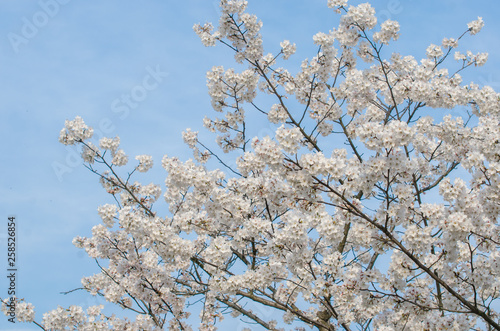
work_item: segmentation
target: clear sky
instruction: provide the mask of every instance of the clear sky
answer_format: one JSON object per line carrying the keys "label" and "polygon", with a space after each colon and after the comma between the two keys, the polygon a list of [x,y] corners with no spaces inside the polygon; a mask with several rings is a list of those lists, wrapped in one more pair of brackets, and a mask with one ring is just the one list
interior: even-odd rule
{"label": "clear sky", "polygon": [[[218,22],[217,0],[151,1],[111,0],[104,1],[54,0],[0,0],[0,212],[0,297],[7,297],[6,246],[7,216],[17,217],[18,257],[17,294],[37,306],[37,320],[41,319],[42,313],[60,306],[76,304],[86,307],[101,302],[84,293],[59,294],[80,286],[80,277],[98,272],[94,262],[70,243],[76,235],[90,235],[90,229],[100,221],[96,210],[98,206],[111,201],[98,182],[98,178],[83,167],[74,154],[74,150],[58,143],[58,135],[66,120],[80,114],[89,125],[106,135],[121,137],[122,146],[129,155],[151,154],[156,162],[151,175],[136,178],[148,183],[152,180],[162,185],[164,174],[159,162],[164,154],[187,159],[191,155],[182,142],[181,131],[188,127],[202,131],[202,118],[212,110],[205,85],[205,72],[215,65],[233,66],[232,55],[226,47],[205,48],[192,30],[193,23]],[[468,22],[482,16],[486,25],[479,35],[465,38],[460,49],[491,53],[488,64],[464,75],[465,80],[500,89],[500,2],[489,0],[376,0],[374,5],[381,20],[389,18],[397,20],[401,23],[401,38],[391,49],[420,58],[425,57],[425,49],[430,43],[439,44],[443,37],[456,37],[466,30]],[[264,23],[263,31],[265,51],[274,52],[279,51],[279,42],[286,39],[296,43],[298,50],[288,64],[298,66],[303,58],[313,56],[316,48],[311,37],[320,30],[325,32],[338,25],[338,16],[326,7],[326,0],[249,0],[249,12],[256,14]],[[138,91],[150,73],[155,72],[154,87],[127,104],[126,96]],[[13,325],[0,315],[0,330],[37,330],[35,326],[17,323]]]}

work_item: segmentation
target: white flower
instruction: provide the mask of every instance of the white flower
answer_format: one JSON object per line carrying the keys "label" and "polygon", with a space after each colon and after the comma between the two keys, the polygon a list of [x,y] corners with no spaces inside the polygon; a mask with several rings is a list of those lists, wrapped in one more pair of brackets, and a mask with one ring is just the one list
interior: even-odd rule
{"label": "white flower", "polygon": [[458,61],[462,61],[467,59],[465,58],[467,58],[465,54],[459,53],[461,52],[456,51],[454,55],[454,59]]}
{"label": "white flower", "polygon": [[82,157],[83,161],[92,164],[98,156],[99,155],[99,151],[97,147],[88,141],[83,147],[82,152]]}
{"label": "white flower", "polygon": [[92,306],[88,307],[86,313],[90,316],[98,316],[100,313],[103,308],[104,310],[104,306],[102,305],[98,305],[100,306]]}
{"label": "white flower", "polygon": [[388,44],[391,39],[396,40],[399,38],[399,32],[400,26],[398,22],[396,21],[391,20],[387,20],[381,24],[381,31],[374,33],[373,37],[375,42],[379,42],[384,44]]}
{"label": "white flower", "polygon": [[142,186],[139,190],[141,195],[146,196],[153,197],[155,201],[159,197],[161,193],[161,189],[159,186],[152,183],[150,183],[150,184]]}
{"label": "white flower", "polygon": [[334,37],[332,34],[328,34],[321,32],[319,32],[313,36],[313,42],[317,45],[321,46],[324,48],[326,48],[332,46],[334,42]]}
{"label": "white flower", "polygon": [[348,0],[328,0],[328,4],[327,4],[329,8],[331,8],[347,6],[347,4]]}
{"label": "white flower", "polygon": [[77,236],[72,240],[72,244],[76,247],[79,248],[83,248],[84,246],[85,240],[86,239],[79,236]]}
{"label": "white flower", "polygon": [[268,113],[268,118],[271,123],[275,123],[275,124],[284,122],[289,118],[287,113],[283,106],[278,104],[274,104]]}
{"label": "white flower", "polygon": [[189,128],[182,133],[182,134],[184,142],[191,148],[193,148],[196,146],[197,142],[197,138],[198,132],[194,132]]}
{"label": "white flower", "polygon": [[127,164],[128,162],[128,157],[122,149],[119,149],[115,154],[112,160],[112,164],[113,164],[117,166],[123,166]]}
{"label": "white flower", "polygon": [[444,38],[442,41],[442,46],[446,48],[454,48],[458,47],[458,40],[457,40],[453,38]]}
{"label": "white flower", "polygon": [[98,207],[98,212],[104,224],[105,225],[110,228],[113,227],[114,222],[114,218],[119,208],[115,205],[107,204],[106,205]]}
{"label": "white flower", "polygon": [[212,33],[213,29],[213,27],[211,23],[207,23],[202,26],[199,24],[194,24],[193,29],[199,37],[204,45],[204,46],[209,47],[215,46],[219,33]]}
{"label": "white flower", "polygon": [[93,129],[85,124],[81,117],[78,116],[72,121],[65,120],[65,127],[61,130],[59,138],[59,142],[60,142],[66,145],[72,145],[76,143],[76,142],[80,142],[91,138],[93,134]]}
{"label": "white flower", "polygon": [[294,54],[296,50],[296,46],[295,44],[291,44],[290,41],[286,40],[282,42],[281,41],[280,45],[282,49],[284,59],[288,59],[290,56]]}
{"label": "white flower", "polygon": [[105,150],[110,150],[113,154],[118,148],[120,143],[120,139],[119,137],[111,138],[104,137],[100,139],[99,144],[100,148],[104,149]]}
{"label": "white flower", "polygon": [[18,321],[23,322],[33,322],[35,317],[35,313],[33,304],[24,302],[17,302],[16,305],[16,317]]}
{"label": "white flower", "polygon": [[299,128],[287,128],[283,125],[276,130],[276,138],[279,143],[281,148],[287,153],[296,154],[300,146],[300,142],[302,138],[302,135]]}
{"label": "white flower", "polygon": [[363,3],[357,6],[350,6],[347,13],[342,17],[342,24],[348,27],[352,24],[358,25],[360,29],[371,29],[375,27],[377,23],[377,19],[375,15],[375,11],[373,7],[368,3]]}
{"label": "white flower", "polygon": [[440,46],[432,44],[426,49],[426,51],[427,57],[431,59],[438,58],[439,58],[444,54]]}
{"label": "white flower", "polygon": [[474,60],[476,66],[482,66],[487,62],[488,58],[488,53],[480,53],[475,55]]}
{"label": "white flower", "polygon": [[480,32],[480,30],[484,27],[484,23],[482,17],[478,17],[478,19],[469,23],[467,25],[471,35],[474,35]]}
{"label": "white flower", "polygon": [[146,172],[151,169],[153,165],[153,161],[151,156],[147,155],[139,155],[134,158],[139,161],[139,165],[136,167],[139,172]]}

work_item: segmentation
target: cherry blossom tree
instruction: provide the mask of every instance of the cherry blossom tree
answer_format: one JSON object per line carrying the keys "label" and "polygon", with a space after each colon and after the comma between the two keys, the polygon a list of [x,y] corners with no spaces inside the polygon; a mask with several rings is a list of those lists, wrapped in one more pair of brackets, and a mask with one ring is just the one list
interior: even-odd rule
{"label": "cherry blossom tree", "polygon": [[[486,63],[487,54],[455,51],[464,36],[477,34],[484,24],[481,18],[469,23],[464,33],[427,48],[425,60],[390,51],[391,43],[399,37],[399,23],[390,19],[378,25],[373,7],[367,3],[349,7],[346,0],[328,0],[328,7],[340,14],[339,26],[328,32],[314,35],[317,52],[292,72],[280,66],[297,50],[292,42],[284,40],[274,53],[264,53],[259,18],[246,12],[247,0],[222,0],[220,20],[216,29],[210,23],[193,26],[205,46],[226,45],[242,70],[214,67],[207,75],[208,90],[218,117],[204,118],[204,127],[217,134],[219,152],[188,128],[183,134],[184,141],[193,152],[193,158],[184,162],[175,157],[165,156],[161,163],[166,172],[165,186],[135,182],[136,172],[146,172],[154,165],[151,156],[139,155],[130,163],[116,136],[91,143],[93,130],[79,117],[67,122],[59,137],[63,144],[81,146],[85,166],[96,175],[115,202],[97,208],[103,223],[92,228],[92,238],[75,237],[74,245],[85,250],[100,265],[101,273],[81,279],[83,289],[137,314],[136,321],[103,315],[101,306],[60,308],[44,314],[41,322],[34,321],[34,306],[20,299],[15,310],[19,321],[33,322],[42,329],[121,330],[193,329],[214,330],[227,313],[270,330],[314,328],[320,330],[500,330],[498,310],[500,282],[500,129],[500,97],[491,87],[462,83],[461,71]],[[249,117],[267,121],[276,128],[273,136],[251,137],[252,128],[257,122]],[[249,302],[274,312],[271,319],[248,308]],[[169,206],[169,215],[159,215],[155,208],[162,197]],[[467,117],[452,116],[449,110],[460,106],[468,109]],[[191,314],[199,314],[200,325],[192,325]]]}

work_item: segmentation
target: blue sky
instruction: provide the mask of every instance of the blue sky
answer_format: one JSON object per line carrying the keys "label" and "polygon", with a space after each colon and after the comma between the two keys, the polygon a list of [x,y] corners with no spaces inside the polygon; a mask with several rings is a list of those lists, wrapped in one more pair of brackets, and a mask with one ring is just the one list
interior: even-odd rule
{"label": "blue sky", "polygon": [[[89,235],[91,227],[99,222],[96,207],[111,201],[99,184],[98,179],[75,160],[74,150],[57,143],[58,135],[66,120],[79,115],[90,125],[109,136],[120,135],[124,150],[130,155],[151,154],[157,163],[150,175],[136,178],[146,183],[153,181],[162,184],[165,176],[159,162],[164,153],[186,159],[191,156],[182,143],[181,132],[188,127],[201,131],[203,117],[212,112],[205,84],[205,72],[215,65],[233,66],[232,55],[225,47],[205,48],[192,30],[193,23],[217,22],[217,0],[153,1],[126,0],[90,1],[67,0],[17,1],[0,0],[0,197],[0,209],[3,220],[0,224],[0,270],[5,275],[6,265],[6,224],[8,215],[15,215],[18,223],[18,295],[37,306],[37,319],[41,319],[42,313],[57,307],[78,304],[86,307],[100,302],[82,292],[64,296],[59,293],[80,286],[80,277],[98,272],[95,264],[70,243],[76,235]],[[378,0],[375,5],[381,18],[397,19],[401,25],[401,38],[391,49],[422,58],[429,43],[440,44],[443,37],[457,37],[464,31],[468,22],[482,16],[486,24],[482,32],[474,37],[466,37],[461,48],[490,53],[489,64],[463,75],[465,80],[500,89],[500,2],[488,0],[471,1],[459,0]],[[326,0],[250,0],[249,12],[256,14],[264,23],[263,31],[265,51],[278,52],[280,40],[288,39],[297,44],[298,52],[289,62],[290,66],[298,66],[304,57],[313,57],[316,48],[312,43],[312,35],[320,31],[326,32],[338,24],[338,16],[326,8]],[[151,71],[160,72],[154,88],[131,107],[120,101],[138,88]],[[34,326],[8,323],[0,315],[0,330],[36,330]],[[0,276],[0,296],[6,297],[7,284],[4,276]],[[264,125],[260,133],[270,134]]]}

